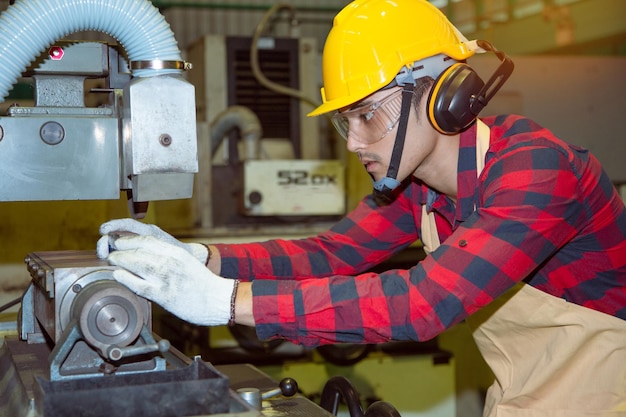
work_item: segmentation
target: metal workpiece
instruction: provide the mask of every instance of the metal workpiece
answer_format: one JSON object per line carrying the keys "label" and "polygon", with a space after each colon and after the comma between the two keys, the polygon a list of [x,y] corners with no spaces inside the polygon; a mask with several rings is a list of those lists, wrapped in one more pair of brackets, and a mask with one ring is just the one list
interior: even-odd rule
{"label": "metal workpiece", "polygon": [[[34,315],[42,328],[52,340],[57,343],[72,317],[72,307],[74,300],[80,292],[90,284],[105,280],[109,281],[113,279],[111,274],[115,267],[109,265],[106,261],[98,259],[94,251],[51,251],[47,252],[32,252],[25,257],[26,266],[31,276],[31,284],[26,293],[31,293],[34,305],[32,311],[23,306],[21,315]],[[149,304],[145,302],[143,316],[149,321]],[[27,323],[33,320],[23,318],[22,322]]]}
{"label": "metal workpiece", "polygon": [[161,370],[165,369],[165,361],[158,356],[170,347],[167,341],[156,341],[151,332],[151,306],[148,301],[138,296],[112,278],[112,273],[117,267],[110,266],[106,261],[98,259],[93,251],[59,251],[55,252],[33,252],[24,259],[33,281],[23,298],[20,314],[20,338],[31,343],[53,343],[49,372],[51,380],[82,378],[112,374],[121,374]]}

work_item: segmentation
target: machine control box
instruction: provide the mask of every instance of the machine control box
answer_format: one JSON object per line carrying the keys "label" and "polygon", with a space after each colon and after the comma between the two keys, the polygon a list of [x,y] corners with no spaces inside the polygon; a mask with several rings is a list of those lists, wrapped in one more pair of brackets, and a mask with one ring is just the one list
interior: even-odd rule
{"label": "machine control box", "polygon": [[342,215],[345,211],[344,166],[339,160],[249,160],[244,163],[244,207],[247,216],[295,215]]}

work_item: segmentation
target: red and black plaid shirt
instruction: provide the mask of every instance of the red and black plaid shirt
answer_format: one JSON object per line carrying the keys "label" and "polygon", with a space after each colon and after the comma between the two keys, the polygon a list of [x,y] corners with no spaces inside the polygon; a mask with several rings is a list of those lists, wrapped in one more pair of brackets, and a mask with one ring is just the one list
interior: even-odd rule
{"label": "red and black plaid shirt", "polygon": [[[262,243],[219,245],[223,276],[253,281],[253,305],[259,338],[281,337],[308,346],[334,342],[373,343],[394,340],[428,340],[492,301],[518,282],[524,281],[545,292],[583,306],[626,319],[626,209],[616,190],[596,159],[586,150],[569,145],[529,119],[516,116],[502,116],[483,119],[491,130],[491,142],[484,169],[477,180],[475,154],[475,126],[462,134],[460,144],[457,206],[413,178],[390,206],[377,207],[369,195],[357,208],[328,231],[314,237],[298,240],[274,240]],[[409,270],[392,270],[379,274],[364,272],[417,240],[420,235],[421,204],[426,204],[436,215],[441,246]]]}

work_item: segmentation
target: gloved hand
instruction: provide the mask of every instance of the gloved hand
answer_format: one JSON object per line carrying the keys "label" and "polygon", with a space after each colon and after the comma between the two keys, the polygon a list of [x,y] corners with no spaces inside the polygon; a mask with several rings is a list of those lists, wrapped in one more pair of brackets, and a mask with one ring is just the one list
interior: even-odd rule
{"label": "gloved hand", "polygon": [[118,238],[115,243],[117,249],[108,255],[108,262],[125,269],[116,269],[112,275],[115,280],[128,287],[131,291],[160,305],[171,313],[188,322],[199,325],[212,326],[227,324],[230,318],[230,305],[235,283],[234,279],[227,279],[214,274],[186,250],[179,246],[167,243],[152,236],[129,236]]}
{"label": "gloved hand", "polygon": [[119,219],[113,220],[103,223],[100,227],[100,234],[103,236],[98,240],[96,248],[97,256],[101,259],[107,258],[111,249],[116,250],[116,244],[117,234],[127,234],[129,233],[144,236],[152,236],[165,242],[181,247],[190,253],[201,262],[205,265],[208,255],[208,250],[206,246],[198,243],[184,243],[178,240],[155,225],[142,223],[130,218],[125,219]]}

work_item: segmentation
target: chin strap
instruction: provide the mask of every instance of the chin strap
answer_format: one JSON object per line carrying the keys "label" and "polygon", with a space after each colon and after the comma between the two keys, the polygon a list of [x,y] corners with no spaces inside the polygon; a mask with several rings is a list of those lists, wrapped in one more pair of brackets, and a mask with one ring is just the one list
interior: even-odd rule
{"label": "chin strap", "polygon": [[400,184],[397,178],[405,141],[413,94],[413,85],[409,83],[403,85],[402,95],[401,112],[399,118],[398,128],[390,161],[388,170],[385,177],[373,183],[373,191],[374,197],[378,202],[387,203],[391,202],[393,198],[393,192]]}

